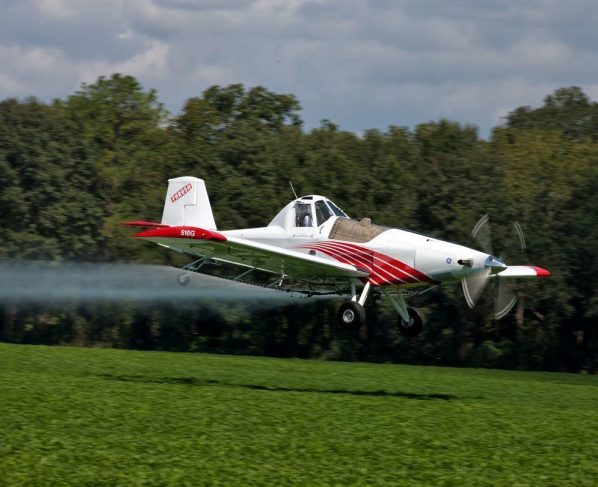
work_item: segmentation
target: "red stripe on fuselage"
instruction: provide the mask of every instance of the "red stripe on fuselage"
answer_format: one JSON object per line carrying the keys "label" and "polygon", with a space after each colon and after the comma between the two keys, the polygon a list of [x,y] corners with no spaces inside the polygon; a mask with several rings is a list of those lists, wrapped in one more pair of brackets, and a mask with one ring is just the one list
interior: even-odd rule
{"label": "red stripe on fuselage", "polygon": [[347,263],[356,267],[362,267],[370,273],[369,279],[372,284],[380,284],[383,282],[392,283],[394,278],[392,276],[390,279],[379,275],[376,271],[375,267],[370,260],[359,258],[348,252],[344,252],[340,250],[322,247],[318,247],[319,251],[336,259],[342,262]]}
{"label": "red stripe on fuselage", "polygon": [[366,267],[371,273],[369,280],[373,285],[390,284],[407,284],[420,282],[430,284],[437,284],[433,279],[410,266],[387,255],[352,243],[337,241],[326,241],[301,245],[302,248],[307,248],[320,251],[344,263],[348,263],[360,267]]}
{"label": "red stripe on fuselage", "polygon": [[410,283],[416,281],[410,276],[406,276],[399,277],[399,275],[387,266],[381,266],[375,262],[377,259],[374,252],[364,248],[347,248],[341,245],[336,245],[322,242],[317,247],[318,250],[323,251],[326,249],[338,255],[342,255],[346,258],[352,259],[352,264],[356,266],[356,260],[366,266],[371,274],[370,279],[377,284],[385,283],[390,284],[396,283],[397,280],[403,283]]}
{"label": "red stripe on fuselage", "polygon": [[[382,269],[395,278],[397,278],[404,282],[409,283],[420,281],[426,282],[427,277],[419,273],[409,266],[386,255],[378,252],[355,245],[342,242],[334,242],[332,245],[348,249],[354,252],[362,252],[366,251],[372,258],[373,265],[377,268]],[[326,245],[326,243],[322,243],[322,245]],[[378,263],[383,261],[383,264]]]}

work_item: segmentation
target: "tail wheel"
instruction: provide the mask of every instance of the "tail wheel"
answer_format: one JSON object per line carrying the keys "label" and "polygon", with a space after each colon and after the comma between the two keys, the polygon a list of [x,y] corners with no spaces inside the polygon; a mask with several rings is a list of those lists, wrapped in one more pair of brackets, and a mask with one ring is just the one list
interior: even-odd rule
{"label": "tail wheel", "polygon": [[365,311],[362,305],[355,301],[347,301],[339,309],[337,316],[338,322],[341,328],[352,330],[358,329],[365,321]]}
{"label": "tail wheel", "polygon": [[189,284],[190,280],[190,274],[188,273],[182,273],[177,276],[177,283],[181,286],[186,286]]}
{"label": "tail wheel", "polygon": [[403,336],[410,337],[414,337],[418,335],[423,331],[424,325],[424,318],[422,313],[418,309],[410,307],[407,311],[409,315],[409,321],[404,321],[399,315],[397,324],[400,332]]}

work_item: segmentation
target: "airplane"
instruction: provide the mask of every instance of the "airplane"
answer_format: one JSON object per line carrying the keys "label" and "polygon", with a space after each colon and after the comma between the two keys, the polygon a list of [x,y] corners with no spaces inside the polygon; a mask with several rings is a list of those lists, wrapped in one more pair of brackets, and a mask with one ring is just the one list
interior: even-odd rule
{"label": "airplane", "polygon": [[[295,196],[265,227],[221,231],[217,229],[205,183],[201,178],[186,176],[169,179],[161,223],[131,220],[122,224],[144,228],[134,238],[152,242],[169,249],[194,256],[195,260],[184,267],[178,278],[179,285],[189,284],[190,272],[207,273],[210,266],[224,266],[226,271],[222,277],[238,281],[306,295],[337,295],[350,297],[338,309],[337,322],[345,330],[358,330],[366,319],[364,304],[373,290],[387,297],[396,310],[398,330],[405,336],[414,337],[424,329],[424,317],[418,308],[407,306],[406,299],[422,294],[439,285],[454,282],[461,282],[467,304],[473,309],[483,289],[490,280],[498,281],[498,296],[495,319],[503,318],[512,308],[518,298],[501,282],[513,278],[541,278],[551,276],[548,270],[532,265],[508,265],[492,254],[490,245],[481,237],[489,235],[487,214],[478,222],[472,234],[487,251],[481,251],[405,230],[375,224],[368,218],[352,219],[328,198],[320,195]],[[520,227],[516,223],[516,229],[523,239]]]}

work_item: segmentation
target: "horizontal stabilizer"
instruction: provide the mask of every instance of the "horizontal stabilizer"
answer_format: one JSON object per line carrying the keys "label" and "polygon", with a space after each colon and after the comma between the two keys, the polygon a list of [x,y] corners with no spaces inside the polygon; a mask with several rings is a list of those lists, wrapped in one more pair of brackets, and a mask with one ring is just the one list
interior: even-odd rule
{"label": "horizontal stabilizer", "polygon": [[126,222],[121,222],[122,225],[141,227],[157,227],[155,228],[164,227],[168,227],[169,225],[164,224],[160,223],[143,221],[130,221]]}
{"label": "horizontal stabilizer", "polygon": [[552,274],[547,270],[539,267],[533,266],[508,266],[505,270],[497,274],[495,274],[501,278],[529,278],[544,277],[548,277]]}
{"label": "horizontal stabilizer", "polygon": [[134,235],[135,238],[147,238],[151,240],[155,238],[172,238],[204,240],[222,242],[226,242],[227,238],[223,235],[217,232],[196,227],[188,226],[175,226],[161,225],[161,228],[153,228],[149,230],[145,230]]}

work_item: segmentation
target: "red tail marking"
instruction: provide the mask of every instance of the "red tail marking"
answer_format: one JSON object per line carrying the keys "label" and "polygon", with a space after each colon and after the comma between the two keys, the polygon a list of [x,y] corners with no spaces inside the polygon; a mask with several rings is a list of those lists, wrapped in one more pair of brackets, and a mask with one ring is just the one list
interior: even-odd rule
{"label": "red tail marking", "polygon": [[173,203],[179,199],[187,193],[192,189],[192,185],[193,184],[189,183],[174,193],[170,198],[171,202]]}
{"label": "red tail marking", "polygon": [[178,238],[215,241],[220,242],[224,242],[228,239],[223,235],[214,231],[188,226],[172,226],[174,227],[158,228],[143,231],[132,236],[138,238],[160,237],[163,238]]}

